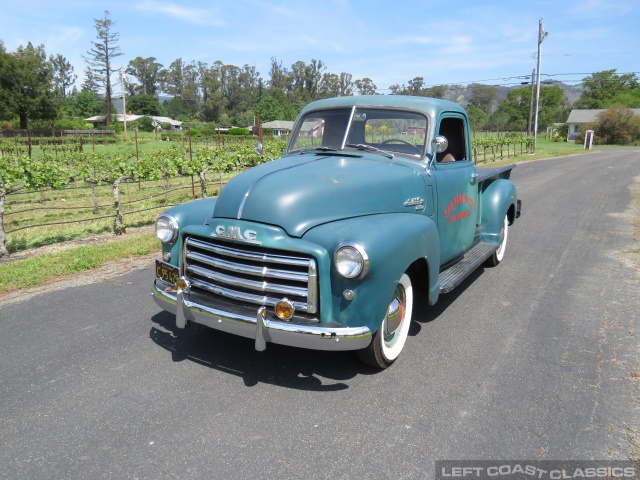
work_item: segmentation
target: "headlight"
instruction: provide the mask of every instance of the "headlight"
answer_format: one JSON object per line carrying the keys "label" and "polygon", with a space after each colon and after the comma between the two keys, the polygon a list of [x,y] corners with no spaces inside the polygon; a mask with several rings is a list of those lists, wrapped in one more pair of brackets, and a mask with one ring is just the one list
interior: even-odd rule
{"label": "headlight", "polygon": [[334,263],[339,274],[346,278],[355,278],[365,276],[369,269],[369,259],[363,247],[356,243],[348,242],[340,245],[336,251],[334,257]]}
{"label": "headlight", "polygon": [[178,235],[179,229],[176,219],[172,215],[166,214],[161,214],[158,218],[156,222],[156,234],[160,241],[165,244],[172,243],[176,240]]}

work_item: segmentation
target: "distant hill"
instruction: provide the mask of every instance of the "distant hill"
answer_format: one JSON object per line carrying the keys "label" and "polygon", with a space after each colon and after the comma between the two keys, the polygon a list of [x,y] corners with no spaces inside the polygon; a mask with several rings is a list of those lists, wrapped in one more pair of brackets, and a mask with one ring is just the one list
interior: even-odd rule
{"label": "distant hill", "polygon": [[[115,97],[115,95],[112,99],[112,106],[118,114],[124,113],[122,107],[123,103],[121,97]],[[171,97],[167,96],[161,96],[163,95],[159,96],[159,100],[160,104],[161,104],[171,99]]]}
{"label": "distant hill", "polygon": [[[446,92],[445,99],[459,104],[466,107],[471,99],[472,87],[476,84],[471,84],[466,86],[462,86],[456,85],[446,86]],[[560,86],[563,90],[565,96],[570,103],[573,103],[579,99],[582,94],[582,87],[580,86],[569,85],[559,82],[554,82],[552,85]],[[518,88],[522,88],[522,86],[514,86],[508,87],[497,85],[489,85],[497,89],[497,96],[494,104],[494,108],[497,108],[498,103],[506,99],[510,90]],[[543,83],[543,86],[548,84]]]}

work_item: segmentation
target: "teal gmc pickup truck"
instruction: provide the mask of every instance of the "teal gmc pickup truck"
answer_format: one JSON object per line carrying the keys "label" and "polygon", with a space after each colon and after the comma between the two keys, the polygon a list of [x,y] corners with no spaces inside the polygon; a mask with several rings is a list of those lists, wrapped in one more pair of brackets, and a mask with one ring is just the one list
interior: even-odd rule
{"label": "teal gmc pickup truck", "polygon": [[480,265],[497,266],[504,258],[509,228],[520,215],[521,204],[509,175],[514,166],[476,169],[472,157],[469,122],[465,109],[454,103],[432,98],[376,95],[343,97],[316,101],[303,108],[296,121],[283,156],[238,174],[223,188],[217,199],[204,199],[172,207],[157,217],[156,232],[162,244],[162,259],[157,260],[152,295],[158,305],[175,315],[178,329],[192,322],[255,340],[255,348],[262,352],[269,342],[296,347],[332,351],[355,350],[367,365],[386,369],[399,357],[408,337],[415,296],[426,295],[430,305],[437,303],[439,296],[452,290]]}

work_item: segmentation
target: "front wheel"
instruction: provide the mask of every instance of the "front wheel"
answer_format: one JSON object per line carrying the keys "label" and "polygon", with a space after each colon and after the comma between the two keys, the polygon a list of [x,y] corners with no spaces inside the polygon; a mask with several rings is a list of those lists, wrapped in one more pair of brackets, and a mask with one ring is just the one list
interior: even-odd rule
{"label": "front wheel", "polygon": [[358,351],[360,359],[368,365],[377,368],[384,369],[392,365],[401,353],[407,338],[411,322],[413,305],[413,288],[409,277],[406,273],[400,278],[388,307],[387,312],[378,330],[373,336],[371,344],[366,348]]}
{"label": "front wheel", "polygon": [[506,214],[504,218],[503,227],[501,233],[501,241],[499,246],[497,250],[489,257],[485,263],[485,265],[490,266],[497,266],[503,259],[505,254],[508,236],[508,232],[509,222],[508,217]]}

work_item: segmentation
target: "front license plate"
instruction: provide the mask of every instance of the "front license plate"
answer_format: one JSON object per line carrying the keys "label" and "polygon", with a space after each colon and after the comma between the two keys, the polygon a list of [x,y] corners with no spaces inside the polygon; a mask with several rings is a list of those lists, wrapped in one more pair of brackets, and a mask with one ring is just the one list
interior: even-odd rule
{"label": "front license plate", "polygon": [[156,259],[156,276],[164,281],[175,286],[179,277],[179,269],[176,267],[160,260]]}

